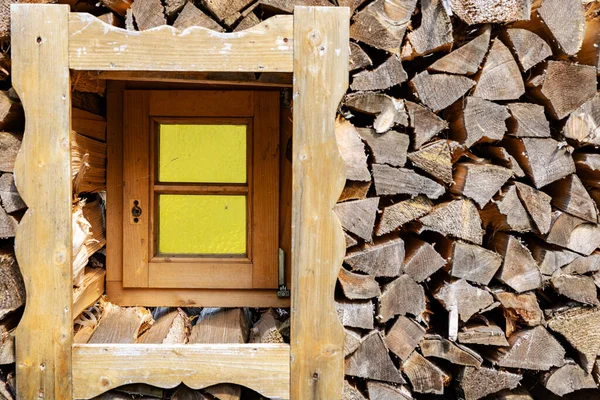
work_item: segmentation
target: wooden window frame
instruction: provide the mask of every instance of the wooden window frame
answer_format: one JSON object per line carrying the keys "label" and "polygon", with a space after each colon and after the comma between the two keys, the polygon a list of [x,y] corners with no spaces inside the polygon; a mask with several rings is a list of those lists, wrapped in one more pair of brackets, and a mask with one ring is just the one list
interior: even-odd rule
{"label": "wooden window frame", "polygon": [[[118,148],[108,153],[109,175],[122,176],[121,185],[109,181],[108,190],[123,191],[107,197],[107,207],[121,207],[118,203],[122,198],[122,221],[116,213],[108,214],[109,240],[107,247],[108,266],[111,277],[115,268],[123,268],[122,283],[124,296],[119,297],[119,305],[139,304],[135,296],[128,297],[126,288],[147,288],[170,289],[171,299],[163,305],[181,305],[177,289],[271,289],[270,297],[263,291],[262,302],[254,300],[254,290],[238,291],[238,305],[252,304],[263,306],[281,305],[283,301],[276,296],[278,281],[279,135],[279,91],[268,90],[124,90],[123,95],[123,115],[108,115],[109,123],[115,118],[115,129],[123,121],[121,131],[111,136],[108,146]],[[156,212],[154,191],[156,167],[157,122],[202,121],[237,121],[248,126],[247,167],[247,189],[244,193],[247,197],[247,255],[236,257],[181,257],[156,254]],[[131,211],[135,200],[144,211],[136,223],[132,222]],[[177,189],[174,184],[163,184],[165,193],[186,193],[183,184]],[[123,246],[115,246],[110,234],[121,227]],[[215,194],[222,191],[216,186],[203,186],[202,192]],[[215,298],[211,306],[231,306]],[[222,291],[219,297],[226,300],[232,292]],[[163,290],[163,301],[170,293]],[[140,147],[149,149],[139,154]],[[193,186],[198,193],[200,183]],[[112,287],[108,292],[110,299]]]}
{"label": "wooden window frame", "polygon": [[[88,14],[70,13],[67,5],[11,4],[12,81],[25,109],[26,123],[23,141],[15,166],[15,183],[28,208],[17,229],[15,249],[28,295],[25,311],[16,333],[17,395],[20,400],[43,397],[56,399],[89,398],[126,383],[137,382],[170,388],[182,383],[192,388],[201,388],[226,381],[247,386],[268,397],[299,400],[340,399],[343,385],[343,355],[344,333],[334,307],[334,292],[337,274],[346,249],[341,225],[332,210],[344,186],[344,168],[335,139],[334,120],[337,107],[348,86],[349,9],[344,7],[296,7],[293,16],[277,16],[245,31],[221,34],[196,26],[182,32],[167,26],[135,33],[110,26]],[[71,124],[70,70],[153,73],[158,72],[294,72],[292,210],[291,340],[289,345],[153,345],[133,344],[77,345],[73,344],[72,307],[72,265],[70,128]],[[123,106],[117,102],[108,108]]]}

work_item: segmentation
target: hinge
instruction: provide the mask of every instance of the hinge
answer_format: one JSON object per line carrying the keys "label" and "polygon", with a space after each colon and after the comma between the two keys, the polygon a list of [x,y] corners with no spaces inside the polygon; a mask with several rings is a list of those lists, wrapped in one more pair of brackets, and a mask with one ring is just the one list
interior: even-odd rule
{"label": "hinge", "polygon": [[285,264],[285,253],[283,249],[279,248],[278,267],[278,283],[279,287],[277,292],[277,296],[281,298],[290,297],[290,290],[286,287]]}

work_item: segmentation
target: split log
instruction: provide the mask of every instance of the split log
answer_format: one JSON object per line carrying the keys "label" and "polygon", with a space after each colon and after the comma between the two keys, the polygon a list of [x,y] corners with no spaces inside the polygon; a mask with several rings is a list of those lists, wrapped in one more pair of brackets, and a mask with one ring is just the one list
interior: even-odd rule
{"label": "split log", "polygon": [[477,244],[482,244],[484,231],[481,227],[481,220],[476,207],[470,200],[465,199],[461,199],[439,204],[427,215],[419,219],[422,225],[418,233],[427,230],[437,232],[443,235],[448,235]]}
{"label": "split log", "polygon": [[595,272],[600,270],[600,251],[596,251],[589,256],[585,256],[579,257],[575,259],[563,268],[563,272],[567,274],[577,274],[582,275],[591,272]]}
{"label": "split log", "polygon": [[5,173],[0,176],[0,199],[2,203],[2,207],[7,213],[11,213],[25,209],[26,205],[23,201],[19,194],[14,182],[13,174],[9,173]]}
{"label": "split log", "polygon": [[373,305],[371,301],[354,301],[338,300],[335,304],[336,311],[341,324],[346,327],[365,329],[373,329]]}
{"label": "split log", "polygon": [[186,3],[186,0],[165,0],[165,13],[167,17],[168,18],[172,18],[177,14],[181,12],[181,11],[184,7]]}
{"label": "split log", "polygon": [[259,2],[262,7],[268,10],[273,11],[279,13],[285,13],[292,14],[295,6],[331,6],[331,3],[327,0],[260,0]]}
{"label": "split log", "polygon": [[459,333],[458,331],[458,342],[465,344],[476,344],[490,346],[508,346],[508,342],[502,329],[493,323],[486,324],[478,323],[470,323],[465,325]]}
{"label": "split log", "polygon": [[13,172],[14,168],[14,164],[16,157],[21,145],[22,138],[22,134],[19,134],[7,132],[0,132],[0,171],[5,172]]}
{"label": "split log", "polygon": [[247,309],[239,308],[230,309],[214,308],[204,308],[201,312],[196,323],[192,328],[189,338],[189,343],[247,343],[249,331],[249,313]]}
{"label": "split log", "polygon": [[517,387],[522,378],[522,375],[511,373],[506,371],[502,371],[490,368],[478,368],[472,366],[463,368],[460,378],[460,385],[464,392],[465,400],[477,400],[489,395],[500,391],[503,389],[513,389]]}
{"label": "split log", "polygon": [[499,392],[493,395],[489,396],[488,400],[534,400],[526,389],[522,387],[518,387],[518,388],[511,390],[506,389]]}
{"label": "split log", "polygon": [[559,310],[553,313],[551,317],[548,321],[548,328],[562,336],[578,353],[580,357],[580,365],[584,368],[586,372],[591,373],[597,356],[600,352],[600,308],[593,308],[578,306],[570,308]]}
{"label": "split log", "polygon": [[508,339],[509,347],[505,348],[496,348],[490,352],[489,357],[490,361],[501,367],[527,369],[533,370],[546,371],[555,366],[562,366],[564,362],[565,351],[561,344],[542,326],[520,331],[514,334]]}
{"label": "split log", "polygon": [[374,245],[366,245],[348,253],[343,261],[354,270],[363,272],[376,277],[396,277],[400,275],[402,266],[405,256],[404,242],[399,239],[377,241]]}
{"label": "split log", "polygon": [[412,387],[413,391],[421,393],[443,394],[445,384],[450,378],[447,374],[434,364],[425,358],[415,350],[410,357],[402,364],[402,370],[407,375]]}
{"label": "split log", "polygon": [[412,394],[409,389],[403,386],[398,386],[398,387],[383,383],[375,381],[367,381],[367,388],[369,395],[369,400],[409,400],[413,399]]}
{"label": "split log", "polygon": [[5,316],[19,308],[25,304],[26,297],[24,283],[14,253],[8,250],[0,250],[0,292],[3,296],[0,296],[0,320],[2,320]]}
{"label": "split log", "polygon": [[270,308],[261,314],[260,318],[251,329],[249,335],[249,343],[284,343],[285,341],[281,329],[282,323],[278,320],[274,310]]}
{"label": "split log", "polygon": [[18,318],[15,314],[11,317],[5,318],[0,321],[0,366],[15,363],[15,329],[18,323]]}
{"label": "split log", "polygon": [[173,24],[173,27],[182,30],[186,29],[193,26],[199,26],[219,32],[225,31],[222,27],[211,18],[195,6],[192,2],[188,1],[185,5]]}
{"label": "split log", "polygon": [[461,279],[452,283],[446,283],[440,288],[434,292],[434,296],[444,307],[448,311],[456,310],[461,320],[464,322],[468,321],[473,315],[488,307],[493,303],[493,296],[488,292],[471,285],[465,279]]}
{"label": "split log", "polygon": [[359,128],[357,131],[360,136],[367,144],[371,150],[374,162],[380,164],[387,164],[393,166],[401,167],[405,165],[408,147],[410,142],[409,136],[392,130],[382,134],[379,134],[374,130],[367,128]]}
{"label": "split log", "polygon": [[418,150],[410,153],[407,156],[414,166],[424,171],[435,178],[440,180],[445,183],[449,184],[453,182],[453,178],[452,173],[453,163],[463,151],[463,147],[457,142],[449,140],[437,140],[422,147]]}
{"label": "split log", "polygon": [[407,360],[408,358],[419,344],[426,333],[425,329],[419,324],[404,316],[399,316],[395,323],[392,326],[385,337],[385,343],[389,349],[403,361]]}
{"label": "split log", "polygon": [[446,264],[446,260],[437,252],[431,244],[416,238],[410,238],[405,241],[405,251],[406,253],[403,268],[404,273],[408,274],[411,278],[417,282],[421,282],[425,280]]}
{"label": "split log", "polygon": [[352,201],[336,204],[334,210],[339,219],[342,226],[345,230],[358,236],[367,241],[371,241],[373,229],[379,202],[379,198],[377,197],[362,200]]}
{"label": "split log", "polygon": [[[87,71],[71,71],[71,87],[73,91],[85,92],[97,94],[104,97],[106,90],[106,80],[95,79],[91,72]],[[111,16],[115,14],[110,13]]]}
{"label": "split log", "polygon": [[596,286],[594,280],[591,276],[578,276],[563,274],[559,274],[551,277],[551,283],[554,289],[560,294],[578,302],[595,306],[600,306],[600,301],[598,300]]}
{"label": "split log", "polygon": [[597,385],[591,374],[587,374],[581,367],[573,362],[569,362],[561,367],[552,370],[543,376],[543,385],[553,393],[561,397],[567,394],[578,390],[587,389],[597,389]]}
{"label": "split log", "polygon": [[344,352],[344,357],[346,357],[354,352],[360,345],[362,337],[361,337],[360,333],[354,331],[350,329],[344,328],[345,333]]}
{"label": "split log", "polygon": [[379,223],[376,229],[376,235],[379,236],[389,233],[401,227],[405,224],[429,213],[433,208],[431,201],[425,196],[420,195],[410,199],[399,202],[390,206],[384,207],[382,213]]}
{"label": "split log", "polygon": [[342,400],[367,400],[359,391],[348,383],[348,381],[344,380],[342,394]]}
{"label": "split log", "polygon": [[75,108],[72,108],[71,115],[72,113],[72,130],[87,137],[104,142],[106,141],[106,118],[100,115],[97,115],[87,111]]}
{"label": "split log", "polygon": [[600,145],[600,95],[596,95],[573,111],[570,115],[563,129],[563,135],[568,139],[574,140],[581,144],[585,144]]}
{"label": "split log", "polygon": [[164,7],[160,0],[137,0],[132,2],[131,9],[137,26],[141,31],[146,30],[167,24]]}
{"label": "split log", "polygon": [[[491,49],[483,66],[473,93],[474,96],[489,100],[515,100],[525,93],[525,89],[520,70],[510,50],[498,39],[493,41]],[[500,86],[498,82],[502,83]]]}
{"label": "split log", "polygon": [[523,206],[524,206],[539,232],[543,234],[548,232],[550,228],[552,215],[551,202],[551,197],[545,193],[519,182],[515,182],[515,186],[519,197]]}
{"label": "split log", "polygon": [[423,144],[427,142],[440,132],[448,127],[448,123],[439,117],[427,108],[415,103],[409,101],[405,101],[406,107],[410,121],[410,125],[413,129],[413,149],[419,149]]}
{"label": "split log", "polygon": [[594,13],[586,12],[586,16],[585,33],[580,51],[577,53],[576,58],[579,63],[594,66],[600,73],[600,53],[598,45],[600,30],[600,21],[598,21],[597,17]]}
{"label": "split log", "polygon": [[415,0],[402,1],[398,0],[376,0],[357,13],[350,27],[350,37],[355,40],[362,42],[378,49],[384,50],[394,54],[399,54],[400,50],[400,45],[412,14],[415,9],[417,1]]}
{"label": "split log", "polygon": [[428,357],[432,357],[444,359],[456,365],[472,366],[478,368],[481,366],[483,360],[476,352],[464,346],[452,342],[437,335],[428,335],[421,341],[420,345],[423,356]]}
{"label": "split log", "polygon": [[423,56],[436,51],[448,50],[453,45],[453,33],[451,20],[444,7],[442,0],[421,0],[421,25],[413,31],[407,34],[407,38],[411,45],[413,51],[412,58],[419,56]]}
{"label": "split log", "polygon": [[478,71],[489,48],[491,29],[490,25],[486,25],[481,34],[471,41],[438,60],[429,66],[428,69],[431,70],[453,74],[466,75],[473,75]]}
{"label": "split log", "polygon": [[508,119],[508,134],[513,136],[522,137],[550,137],[550,128],[549,123],[545,115],[544,107],[536,104],[526,103],[512,103],[508,105],[508,109],[512,118]]}
{"label": "split log", "polygon": [[450,8],[455,15],[469,25],[484,23],[504,23],[522,20],[528,20],[531,10],[531,1],[527,0],[519,0],[499,3],[493,0],[449,0]]}
{"label": "split log", "polygon": [[431,109],[435,112],[442,110],[448,107],[456,101],[475,85],[475,81],[462,76],[446,74],[430,74],[426,71],[419,73],[410,81],[410,85],[415,93],[422,103]]}
{"label": "split log", "polygon": [[0,90],[0,130],[15,130],[19,131],[23,129],[24,125],[24,113],[23,108],[20,102],[14,100],[9,96],[8,92]]}
{"label": "split log", "polygon": [[125,18],[125,26],[126,30],[133,31],[137,31],[134,20],[133,12],[132,8],[128,8],[126,11]]}
{"label": "split log", "polygon": [[367,67],[372,66],[373,62],[369,56],[362,48],[359,44],[350,41],[349,68],[350,72],[354,71],[358,69],[362,69]]}
{"label": "split log", "polygon": [[538,189],[575,172],[575,166],[570,153],[558,142],[550,138],[507,138],[505,141],[505,147],[509,152],[518,162],[527,175]]}
{"label": "split log", "polygon": [[172,344],[183,344],[187,342],[187,337],[190,330],[190,322],[188,317],[182,309],[178,308],[157,319],[155,323],[143,334],[137,339],[138,343]]}
{"label": "split log", "polygon": [[72,314],[73,318],[79,317],[82,312],[92,306],[102,297],[105,292],[105,281],[106,271],[102,268],[94,268],[86,267],[85,270],[83,282],[81,286],[73,289],[73,301]]}
{"label": "split log", "polygon": [[503,257],[503,264],[495,277],[519,293],[539,288],[542,286],[541,275],[538,266],[527,247],[521,241],[515,237],[502,232],[497,232],[490,243],[490,247]]}
{"label": "split log", "polygon": [[150,327],[153,323],[152,315],[146,308],[140,307],[120,307],[111,303],[106,303],[103,308],[102,315],[96,329],[91,336],[88,343],[92,344],[97,343],[135,343],[140,334]]}
{"label": "split log", "polygon": [[520,232],[528,232],[533,230],[533,225],[524,206],[518,196],[516,186],[510,185],[498,193],[484,208],[480,214],[485,226],[493,228],[494,230]]}
{"label": "split log", "polygon": [[544,0],[536,12],[544,23],[545,28],[543,32],[549,32],[554,39],[552,42],[557,44],[558,49],[570,56],[575,55],[581,48],[584,36],[586,20],[584,8],[582,2],[577,0]]}
{"label": "split log", "polygon": [[345,360],[345,375],[354,376],[360,378],[371,379],[401,384],[406,383],[399,371],[394,365],[389,355],[380,332],[373,331],[362,339],[361,343],[358,349]]}
{"label": "split log", "polygon": [[436,199],[445,193],[444,187],[436,182],[430,179],[420,175],[410,169],[404,168],[396,168],[383,164],[373,164],[372,169],[372,173],[375,184],[377,196],[386,195],[404,194],[415,195],[423,194],[432,199]]}
{"label": "split log", "polygon": [[526,29],[516,28],[507,29],[504,37],[514,50],[518,61],[523,71],[527,71],[536,65],[552,55],[552,50],[546,41],[536,34]]}
{"label": "split log", "polygon": [[579,64],[575,64],[565,61],[548,61],[545,69],[542,75],[533,77],[528,83],[531,88],[531,94],[544,104],[555,119],[563,119],[579,107],[596,95],[596,68],[589,66]]}
{"label": "split log", "polygon": [[556,211],[553,214],[551,227],[545,239],[548,243],[555,244],[562,247],[565,247],[575,252],[586,255],[590,255],[594,250],[600,246],[600,225],[590,223],[578,218],[562,212]]}
{"label": "split log", "polygon": [[500,302],[504,311],[505,318],[509,319],[518,324],[525,324],[526,326],[533,327],[544,323],[545,321],[542,311],[538,303],[536,295],[533,293],[516,294],[508,291],[501,290],[493,292],[494,297]]}
{"label": "split log", "polygon": [[347,180],[346,183],[338,201],[339,202],[345,202],[349,200],[363,200],[367,198],[367,195],[372,185],[371,181],[366,182],[356,181],[351,181]]}
{"label": "split log", "polygon": [[[200,4],[219,20],[222,21],[228,18],[233,14],[237,13],[252,3],[252,0],[232,0],[224,2],[220,1],[200,0]],[[263,4],[269,0],[262,2]]]}
{"label": "split log", "polygon": [[426,309],[426,299],[424,290],[422,286],[414,281],[409,275],[402,275],[397,279],[386,285],[383,288],[382,294],[379,299],[379,306],[376,318],[382,322],[386,322],[396,315],[404,315],[411,314],[419,319]]}
{"label": "split log", "polygon": [[461,194],[473,200],[482,208],[487,204],[498,191],[513,175],[512,171],[506,168],[490,164],[468,163],[460,163],[455,165],[453,178],[454,184],[450,186],[450,192],[456,194]]}
{"label": "split log", "polygon": [[[261,22],[254,12],[250,12],[242,18],[233,31],[236,32],[242,31],[250,28],[260,23]],[[259,3],[254,3],[257,4]]]}
{"label": "split log", "polygon": [[346,96],[344,100],[344,105],[353,110],[370,115],[375,115],[376,117],[373,123],[373,127],[377,133],[383,133],[397,125],[408,126],[408,116],[404,107],[404,100],[400,99],[396,99],[381,93],[363,92],[358,92]]}
{"label": "split log", "polygon": [[182,383],[173,394],[170,400],[209,400],[209,397],[205,395],[201,392],[197,390],[193,390],[189,388]]}
{"label": "split log", "polygon": [[488,285],[491,280],[502,263],[502,257],[497,253],[482,247],[459,241],[446,240],[442,245],[442,256],[447,260],[451,268],[451,275],[456,278],[466,279],[468,281],[484,285]]}
{"label": "split log", "polygon": [[478,153],[490,161],[494,164],[502,166],[511,170],[515,176],[521,178],[526,176],[524,172],[512,155],[510,155],[506,149],[502,147],[496,146],[485,145],[481,145],[477,149]]}
{"label": "split log", "polygon": [[6,213],[2,207],[0,207],[0,239],[4,239],[11,238],[15,236],[18,223],[16,218]]}
{"label": "split log", "polygon": [[349,122],[338,116],[335,122],[335,135],[340,153],[345,165],[346,180],[357,181],[371,181],[371,176],[367,166],[367,157],[365,153],[364,145],[356,128]]}
{"label": "split log", "polygon": [[595,203],[592,199],[581,181],[576,174],[572,174],[547,186],[545,191],[552,197],[552,205],[561,210],[572,215],[593,223],[598,223],[598,211]]}
{"label": "split log", "polygon": [[106,191],[106,143],[86,137],[75,132],[71,133],[71,160],[73,180],[73,187],[74,193]]}
{"label": "split log", "polygon": [[352,300],[361,299],[368,299],[380,296],[381,294],[378,282],[370,275],[364,275],[351,272],[341,267],[338,276],[338,280],[339,282],[345,297]]}
{"label": "split log", "polygon": [[482,141],[489,142],[502,140],[503,137],[507,130],[506,121],[510,116],[506,107],[478,97],[467,97],[465,101],[452,108],[452,113],[453,117],[450,120],[451,138],[461,143],[466,147],[470,147],[476,143]]}
{"label": "split log", "polygon": [[574,160],[578,177],[584,182],[587,188],[600,188],[600,154],[575,152],[573,155]]}
{"label": "split log", "polygon": [[353,80],[350,88],[357,91],[380,90],[387,89],[400,84],[408,79],[408,75],[404,70],[400,58],[396,55],[392,55],[379,66],[372,70],[366,70],[353,75]]}

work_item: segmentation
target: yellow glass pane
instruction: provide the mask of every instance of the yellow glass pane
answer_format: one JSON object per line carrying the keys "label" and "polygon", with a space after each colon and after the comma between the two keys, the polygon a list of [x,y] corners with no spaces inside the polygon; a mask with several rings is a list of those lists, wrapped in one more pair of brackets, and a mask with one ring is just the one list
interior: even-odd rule
{"label": "yellow glass pane", "polygon": [[164,194],[159,196],[159,216],[158,249],[159,253],[168,254],[246,254],[246,197],[237,195],[178,195]]}
{"label": "yellow glass pane", "polygon": [[160,182],[225,183],[246,183],[246,158],[247,150],[246,125],[184,125],[160,124],[158,177]]}

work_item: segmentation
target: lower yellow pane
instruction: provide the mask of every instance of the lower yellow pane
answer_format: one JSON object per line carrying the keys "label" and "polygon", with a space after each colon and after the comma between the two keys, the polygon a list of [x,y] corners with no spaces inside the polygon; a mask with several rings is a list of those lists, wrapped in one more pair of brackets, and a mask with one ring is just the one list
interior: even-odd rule
{"label": "lower yellow pane", "polygon": [[159,196],[158,206],[159,212],[158,251],[164,254],[213,254],[217,255],[230,254],[246,254],[246,196],[216,195],[178,195],[164,194]]}

